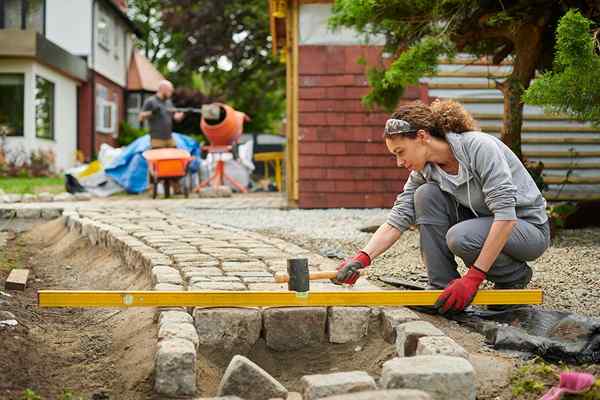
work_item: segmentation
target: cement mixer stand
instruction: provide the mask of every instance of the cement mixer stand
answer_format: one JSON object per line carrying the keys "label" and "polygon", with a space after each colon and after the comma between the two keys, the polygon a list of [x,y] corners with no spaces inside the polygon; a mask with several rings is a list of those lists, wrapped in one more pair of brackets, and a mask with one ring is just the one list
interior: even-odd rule
{"label": "cement mixer stand", "polygon": [[247,189],[234,179],[225,173],[225,163],[223,160],[223,154],[231,152],[232,145],[225,146],[205,146],[207,153],[212,154],[215,159],[216,159],[215,170],[211,177],[199,183],[199,185],[193,190],[198,193],[202,188],[210,186],[216,188],[225,184],[225,181],[227,181],[242,193],[247,193]]}

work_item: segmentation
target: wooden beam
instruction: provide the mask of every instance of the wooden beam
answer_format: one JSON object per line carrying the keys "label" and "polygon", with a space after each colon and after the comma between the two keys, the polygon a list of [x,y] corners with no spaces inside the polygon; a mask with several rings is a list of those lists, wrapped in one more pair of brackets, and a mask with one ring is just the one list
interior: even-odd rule
{"label": "wooden beam", "polygon": [[590,158],[600,158],[600,151],[591,151],[587,152],[575,151],[570,151],[564,150],[566,151],[524,151],[523,154],[525,157],[532,158],[530,157],[539,158],[581,158],[585,157]]}
{"label": "wooden beam", "polygon": [[12,269],[7,278],[5,282],[5,290],[18,290],[23,291],[26,287],[30,269]]}
{"label": "wooden beam", "polygon": [[544,183],[549,184],[600,184],[600,177],[579,177],[569,176],[568,178],[564,176],[548,176],[544,175],[543,177]]}
{"label": "wooden beam", "polygon": [[529,138],[523,138],[522,141],[523,144],[591,144],[600,144],[600,137],[531,137]]}
{"label": "wooden beam", "polygon": [[585,163],[573,162],[571,163],[567,162],[563,163],[557,162],[544,162],[544,170],[563,169],[569,170],[570,169],[576,170],[595,169],[600,169],[600,163]]}
{"label": "wooden beam", "polygon": [[544,191],[544,197],[549,201],[600,201],[600,193],[589,193],[579,191],[575,192],[566,190],[564,191]]}
{"label": "wooden beam", "polygon": [[[547,125],[545,126],[525,126],[522,128],[522,132],[536,132],[559,133],[600,133],[600,128],[598,128],[587,126],[578,127],[568,126],[553,126]],[[502,126],[498,125],[491,125],[487,126],[480,126],[481,131],[486,132],[500,132]]]}
{"label": "wooden beam", "polygon": [[[417,305],[433,305],[442,292],[441,290],[408,290],[360,291],[350,289],[346,291],[311,292],[301,298],[295,292],[281,291],[183,291],[179,292],[171,291],[77,291],[43,290],[38,292],[38,303],[40,307],[170,307],[175,306],[198,307],[274,307],[297,306],[394,306]],[[472,304],[541,304],[543,300],[543,292],[537,288],[532,290],[479,290]]]}
{"label": "wooden beam", "polygon": [[448,83],[444,82],[444,83],[433,82],[427,83],[428,89],[446,89],[450,90],[453,89],[457,90],[468,89],[496,89],[497,87],[495,81],[490,81],[486,83]]}
{"label": "wooden beam", "polygon": [[[560,121],[569,120],[573,120],[567,116],[562,115],[544,114],[523,114],[523,121],[554,121],[558,120]],[[484,120],[503,120],[503,114],[499,113],[471,113],[475,119]],[[470,103],[478,103],[477,101],[473,101]]]}

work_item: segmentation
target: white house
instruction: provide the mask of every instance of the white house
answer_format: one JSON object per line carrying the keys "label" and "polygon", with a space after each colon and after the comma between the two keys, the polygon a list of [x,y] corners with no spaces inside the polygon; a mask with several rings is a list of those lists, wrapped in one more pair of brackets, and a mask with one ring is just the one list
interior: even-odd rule
{"label": "white house", "polygon": [[[73,165],[78,155],[88,160],[94,156],[102,143],[116,144],[120,123],[126,116],[129,70],[140,72],[132,63],[138,64],[140,56],[132,57],[136,28],[126,15],[127,7],[125,0],[0,0],[0,134],[5,131],[7,147],[12,150],[22,149],[28,152],[35,149],[52,150],[56,158],[56,169],[63,170]],[[153,90],[154,84],[147,84],[142,88],[137,87],[133,90]],[[153,81],[163,77],[155,71],[152,71]]]}

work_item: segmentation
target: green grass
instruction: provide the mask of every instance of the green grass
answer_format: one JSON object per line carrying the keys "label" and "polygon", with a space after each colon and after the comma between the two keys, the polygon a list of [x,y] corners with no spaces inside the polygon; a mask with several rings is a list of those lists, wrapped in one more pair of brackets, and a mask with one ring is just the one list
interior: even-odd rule
{"label": "green grass", "polygon": [[7,193],[14,193],[21,194],[30,193],[32,194],[45,192],[56,193],[60,193],[65,191],[64,178],[62,177],[37,177],[33,178],[21,177],[0,177],[0,189],[4,190]]}

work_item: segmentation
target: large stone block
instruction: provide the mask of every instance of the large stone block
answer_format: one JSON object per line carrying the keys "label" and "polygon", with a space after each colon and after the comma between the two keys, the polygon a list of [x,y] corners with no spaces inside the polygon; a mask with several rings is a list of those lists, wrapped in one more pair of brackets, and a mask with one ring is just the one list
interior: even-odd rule
{"label": "large stone block", "polygon": [[264,310],[263,314],[265,333],[265,338],[267,346],[273,350],[282,351],[299,349],[309,346],[313,346],[323,342],[325,338],[325,328],[327,316],[327,309],[323,307],[289,307],[285,308],[273,308]]}
{"label": "large stone block", "polygon": [[329,374],[320,374],[303,376],[301,379],[302,392],[304,400],[315,400],[334,395],[357,392],[376,389],[376,384],[373,378],[363,371],[353,371],[351,372],[345,372]]}
{"label": "large stone block", "polygon": [[413,356],[416,352],[417,345],[419,338],[427,336],[444,336],[444,333],[428,322],[422,321],[413,321],[398,325],[396,328],[397,333],[396,344],[396,349],[399,356],[402,357]]}
{"label": "large stone block", "polygon": [[190,341],[181,339],[170,339],[158,342],[158,350],[155,357],[155,379],[154,390],[159,394],[175,397],[176,396],[193,396],[196,392],[196,352],[194,346]]}
{"label": "large stone block", "polygon": [[262,400],[280,397],[287,397],[287,389],[280,383],[256,364],[244,357],[239,355],[235,355],[228,366],[220,383],[218,391],[219,396],[229,395],[240,396],[247,400]]}
{"label": "large stone block", "polygon": [[161,323],[159,327],[158,337],[159,341],[163,340],[174,339],[182,339],[187,340],[193,343],[195,348],[197,348],[199,344],[199,338],[196,330],[193,324],[189,323]]}
{"label": "large stone block", "polygon": [[330,307],[328,311],[328,318],[327,323],[329,335],[329,341],[332,343],[345,343],[359,340],[367,335],[371,310],[369,307]]}
{"label": "large stone block", "polygon": [[16,217],[18,218],[31,219],[41,218],[41,209],[37,207],[33,207],[31,208],[20,208],[16,209]]}
{"label": "large stone block", "polygon": [[386,342],[393,344],[396,342],[396,327],[401,324],[412,321],[416,321],[420,319],[418,315],[409,309],[402,307],[397,308],[382,308],[381,311],[383,337]]}
{"label": "large stone block", "polygon": [[476,396],[474,369],[470,363],[463,358],[439,355],[433,356],[398,357],[384,363],[380,383],[383,388],[388,389],[408,388],[424,390],[429,393],[433,400],[474,400]]}
{"label": "large stone block", "polygon": [[394,390],[380,390],[346,394],[333,396],[324,398],[321,400],[431,400],[431,397],[424,391],[412,389],[398,389]]}
{"label": "large stone block", "polygon": [[223,349],[227,350],[236,349],[240,352],[248,351],[256,342],[259,339],[262,325],[262,317],[259,309],[247,308],[196,308],[194,311],[194,321],[196,329],[198,333],[201,346],[209,346],[218,349]]}
{"label": "large stone block", "polygon": [[467,351],[453,340],[446,336],[427,336],[419,338],[416,351],[416,355],[443,355],[466,358],[468,361],[469,355]]}
{"label": "large stone block", "polygon": [[188,323],[193,324],[194,321],[191,315],[185,311],[171,310],[166,310],[164,311],[160,311],[159,318],[159,324],[176,323]]}

